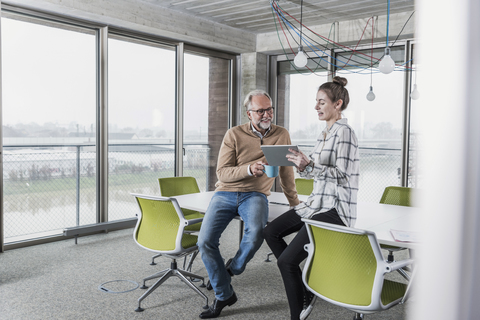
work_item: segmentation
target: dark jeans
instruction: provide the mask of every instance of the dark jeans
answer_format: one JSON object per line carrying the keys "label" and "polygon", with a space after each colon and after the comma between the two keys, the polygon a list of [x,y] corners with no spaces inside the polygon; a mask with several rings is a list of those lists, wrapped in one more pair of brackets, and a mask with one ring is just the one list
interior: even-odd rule
{"label": "dark jeans", "polygon": [[[303,307],[303,303],[306,290],[302,280],[302,272],[299,266],[302,261],[305,260],[308,254],[304,249],[304,245],[310,242],[309,240],[306,228],[300,217],[296,213],[293,208],[280,216],[267,225],[263,233],[266,241],[273,253],[277,259],[277,264],[280,270],[286,291],[290,309],[291,319],[298,320]],[[335,208],[329,211],[315,215],[310,219],[318,221],[340,225],[344,225]],[[298,231],[294,239],[287,246],[284,237]]]}

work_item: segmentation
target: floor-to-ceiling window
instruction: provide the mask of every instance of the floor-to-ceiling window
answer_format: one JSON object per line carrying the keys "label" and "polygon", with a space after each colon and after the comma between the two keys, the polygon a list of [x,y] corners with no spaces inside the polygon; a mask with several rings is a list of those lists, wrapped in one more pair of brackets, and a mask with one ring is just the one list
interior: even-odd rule
{"label": "floor-to-ceiling window", "polygon": [[[386,186],[401,186],[402,147],[404,100],[404,84],[405,70],[395,71],[389,74],[384,74],[375,69],[368,68],[368,60],[351,58],[349,64],[352,66],[336,72],[338,75],[346,77],[349,82],[347,86],[350,96],[350,103],[344,114],[355,131],[359,140],[360,154],[360,186],[358,196],[360,201],[378,202]],[[391,49],[391,54],[398,64],[402,64],[404,57],[403,46]],[[370,89],[370,84],[372,84],[375,100],[369,101],[366,97]],[[350,54],[344,53],[336,56],[339,61],[346,61],[350,58]],[[381,59],[384,48],[373,50],[373,56]],[[357,56],[364,54],[368,56],[372,54],[371,50],[357,51]]]}
{"label": "floor-to-ceiling window", "polygon": [[118,36],[110,36],[108,43],[108,136],[109,150],[108,154],[109,172],[108,178],[109,220],[133,217],[137,212],[136,203],[130,193],[135,192],[144,194],[159,195],[158,178],[174,176],[175,162],[175,47]]}
{"label": "floor-to-ceiling window", "polygon": [[[280,61],[278,65],[277,90],[279,103],[283,101],[285,108],[285,125],[289,130],[293,143],[298,145],[306,153],[310,152],[318,136],[325,126],[324,122],[319,121],[314,110],[316,93],[321,84],[331,79],[334,70],[336,75],[344,77],[348,80],[347,88],[350,95],[350,104],[343,114],[355,131],[359,140],[361,180],[360,179],[359,201],[378,202],[385,187],[392,185],[401,185],[403,119],[405,107],[405,72],[409,72],[404,67],[404,46],[391,48],[391,55],[399,66],[390,75],[378,72],[378,61],[383,55],[384,48],[350,52],[335,52],[329,57],[310,59],[305,68],[297,68],[289,61]],[[366,99],[371,85],[376,96],[372,102]]]}
{"label": "floor-to-ceiling window", "polygon": [[[147,35],[110,29],[105,26],[36,12],[9,7],[2,14],[2,24],[3,162],[3,221],[4,237],[0,241],[11,248],[46,241],[52,236],[60,238],[65,228],[76,227],[75,232],[87,225],[135,217],[138,210],[131,192],[160,195],[157,178],[178,175],[178,168],[183,166],[182,174],[196,176],[201,190],[212,190],[216,181],[216,159],[221,142],[229,124],[233,85],[235,56],[206,49],[189,47],[187,54],[178,49],[184,45]],[[183,157],[177,157],[179,127],[183,121]],[[178,98],[179,86],[178,79],[184,78],[184,103]],[[102,214],[105,202],[104,190],[108,190],[107,215]],[[185,61],[185,68],[180,68],[177,63],[182,54]],[[103,150],[107,150],[107,161],[103,162]],[[108,173],[104,175],[104,163]]]}
{"label": "floor-to-ceiling window", "polygon": [[410,126],[409,149],[409,158],[407,170],[408,174],[408,187],[421,188],[424,186],[423,174],[419,168],[418,161],[418,153],[422,148],[422,139],[420,123],[419,109],[422,105],[421,94],[423,77],[421,75],[421,69],[419,72],[419,64],[417,60],[416,61],[417,47],[412,43],[412,72],[410,73],[411,77],[410,82],[411,84],[408,97],[410,102]]}
{"label": "floor-to-ceiling window", "polygon": [[3,164],[4,240],[8,243],[57,234],[61,234],[65,227],[96,223],[96,188],[95,167],[96,163],[95,142],[96,79],[95,30],[11,15],[2,17],[2,30],[3,136]]}
{"label": "floor-to-ceiling window", "polygon": [[185,55],[184,115],[184,132],[183,175],[195,177],[201,191],[213,190],[216,182],[216,160],[224,134],[228,130],[231,78],[231,59],[196,53],[191,51]]}

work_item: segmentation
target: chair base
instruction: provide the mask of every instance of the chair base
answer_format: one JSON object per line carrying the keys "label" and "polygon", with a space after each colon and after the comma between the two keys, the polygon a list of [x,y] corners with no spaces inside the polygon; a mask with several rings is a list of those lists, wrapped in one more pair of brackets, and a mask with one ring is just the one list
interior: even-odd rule
{"label": "chair base", "polygon": [[355,316],[354,314],[353,320],[362,320],[364,319],[364,315],[360,313],[355,313]]}
{"label": "chair base", "polygon": [[143,284],[141,288],[144,289],[148,288],[145,284],[146,281],[151,279],[160,278],[157,282],[150,287],[138,300],[138,308],[134,311],[139,312],[145,311],[141,306],[141,301],[145,299],[149,295],[170,277],[175,276],[181,280],[197,293],[204,298],[206,303],[203,309],[208,309],[208,297],[197,288],[187,277],[195,279],[198,279],[202,281],[202,286],[205,286],[204,281],[204,277],[199,276],[188,271],[177,268],[177,263],[175,259],[171,263],[171,268],[163,270],[153,275],[148,277],[143,280]]}
{"label": "chair base", "polygon": [[273,255],[273,252],[269,252],[267,255],[267,258],[263,261],[266,262],[270,262],[273,260],[270,260],[270,256]]}

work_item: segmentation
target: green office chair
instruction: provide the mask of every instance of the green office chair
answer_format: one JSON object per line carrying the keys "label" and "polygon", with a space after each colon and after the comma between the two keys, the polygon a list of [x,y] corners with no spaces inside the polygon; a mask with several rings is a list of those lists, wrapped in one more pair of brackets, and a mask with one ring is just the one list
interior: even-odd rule
{"label": "green office chair", "polygon": [[[386,204],[402,206],[412,206],[412,201],[411,201],[413,189],[412,188],[395,186],[390,186],[385,188],[384,192],[379,203]],[[399,247],[388,245],[381,245],[381,248],[388,251],[387,261],[392,262],[395,260],[394,256],[394,252],[395,252],[407,249],[408,248]],[[398,271],[402,276],[408,280],[410,280],[410,276],[402,269]]]}
{"label": "green office chair", "polygon": [[[193,177],[171,177],[167,178],[158,178],[161,196],[168,197],[172,197],[180,195],[195,193],[199,193],[200,191],[196,179]],[[199,212],[187,209],[182,209],[184,215],[193,218],[203,218],[203,214],[199,213]],[[202,223],[198,223],[198,224],[190,226],[185,230],[189,231],[194,231],[199,232]]]}
{"label": "green office chair", "polygon": [[[314,180],[313,179],[297,178],[295,180],[296,189],[298,194],[303,195],[309,195],[312,193]],[[264,262],[271,262],[270,256],[273,255],[273,252],[269,252],[268,254],[267,252],[267,257]]]}
{"label": "green office chair", "polygon": [[[194,193],[199,193],[200,191],[196,179],[193,177],[170,177],[166,178],[158,178],[161,196],[168,197],[173,197],[179,195],[189,194]],[[197,219],[203,218],[203,214],[199,213],[199,212],[187,209],[182,209],[184,215],[190,219]],[[189,232],[198,232],[201,227],[201,223],[197,223],[197,224],[186,227],[185,230]],[[155,259],[162,255],[159,254],[152,257],[151,265],[156,265]],[[187,264],[191,266],[196,256],[196,254],[190,256],[190,262]],[[185,259],[184,264],[185,268],[186,261]]]}
{"label": "green office chair", "polygon": [[381,250],[376,238],[375,233],[367,231],[330,224],[302,218],[306,225],[310,243],[305,246],[308,256],[302,275],[303,281],[307,288],[317,296],[333,304],[346,308],[355,312],[355,319],[363,319],[364,315],[388,309],[401,302],[407,289],[407,285],[385,279],[385,274],[399,269],[412,263],[413,259],[407,259],[402,261],[390,263],[384,260]]}
{"label": "green office chair", "polygon": [[380,203],[387,204],[403,206],[412,206],[412,194],[413,188],[394,186],[390,186],[385,188],[384,192],[381,198]]}
{"label": "green office chair", "polygon": [[296,178],[295,181],[296,189],[298,194],[303,195],[309,195],[312,193],[313,189],[314,180],[312,179]]}
{"label": "green office chair", "polygon": [[204,308],[208,308],[208,299],[187,277],[201,280],[204,287],[204,278],[185,270],[178,268],[176,260],[198,251],[197,242],[197,236],[185,232],[185,228],[201,221],[201,219],[187,219],[175,199],[164,197],[148,196],[136,194],[131,194],[135,197],[140,209],[139,217],[134,232],[134,240],[142,248],[158,253],[172,260],[170,268],[158,272],[144,279],[142,289],[147,289],[146,281],[153,279],[159,278],[138,300],[138,307],[135,311],[140,312],[144,310],[141,306],[141,302],[171,276],[176,276],[205,299],[206,303]]}

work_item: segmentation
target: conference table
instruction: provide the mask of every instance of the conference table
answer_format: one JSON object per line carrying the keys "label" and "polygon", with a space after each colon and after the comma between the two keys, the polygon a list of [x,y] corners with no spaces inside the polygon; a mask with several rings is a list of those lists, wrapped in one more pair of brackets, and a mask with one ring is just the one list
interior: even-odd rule
{"label": "conference table", "polygon": [[[379,243],[387,245],[400,246],[405,248],[414,249],[418,246],[418,242],[402,242],[396,241],[392,234],[392,230],[398,230],[408,234],[420,234],[420,229],[414,221],[418,221],[419,212],[420,208],[414,207],[397,206],[385,204],[361,202],[357,204],[357,220],[354,227],[358,229],[368,230],[375,233]],[[183,208],[198,211],[204,213],[207,209],[214,192],[215,191],[196,193],[171,197],[176,199],[182,209]],[[268,222],[272,221],[289,209],[288,201],[282,192],[273,192],[268,196],[269,204],[269,213]],[[300,201],[304,201],[309,197],[304,195],[299,195]],[[240,225],[240,238],[243,232],[243,222]]]}

